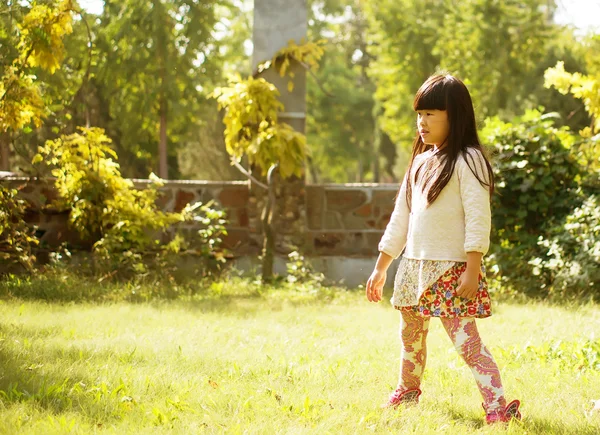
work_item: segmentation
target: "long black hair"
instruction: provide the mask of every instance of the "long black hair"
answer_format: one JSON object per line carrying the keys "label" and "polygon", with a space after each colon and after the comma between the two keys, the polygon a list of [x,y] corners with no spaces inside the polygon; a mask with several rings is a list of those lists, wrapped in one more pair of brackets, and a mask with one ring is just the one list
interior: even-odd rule
{"label": "long black hair", "polygon": [[[435,201],[452,176],[458,156],[462,154],[470,169],[481,184],[489,189],[491,196],[494,190],[494,179],[491,166],[478,137],[472,99],[466,86],[461,80],[449,74],[437,74],[429,77],[418,90],[414,98],[413,107],[414,111],[425,110],[447,110],[449,125],[449,132],[445,145],[437,151],[441,158],[439,167],[428,165],[424,167],[424,179],[423,188],[428,187],[427,200],[428,206]],[[407,204],[411,209],[412,187],[424,166],[418,167],[413,181],[410,176],[416,156],[426,151],[429,146],[424,143],[417,130],[416,138],[413,143],[411,160],[407,172]],[[475,168],[479,167],[469,149],[478,150],[481,154],[487,170],[487,177]],[[441,171],[436,170],[441,166]]]}

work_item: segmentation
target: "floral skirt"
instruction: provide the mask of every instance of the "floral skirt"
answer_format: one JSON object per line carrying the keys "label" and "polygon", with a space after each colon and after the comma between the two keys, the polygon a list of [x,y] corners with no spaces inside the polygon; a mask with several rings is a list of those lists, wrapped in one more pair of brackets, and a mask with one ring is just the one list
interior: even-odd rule
{"label": "floral skirt", "polygon": [[416,305],[408,306],[394,306],[399,310],[411,310],[424,316],[435,317],[470,317],[483,318],[491,316],[491,302],[487,283],[484,272],[479,274],[479,287],[475,296],[471,299],[463,298],[457,295],[456,290],[458,286],[458,279],[466,269],[466,262],[458,262],[449,269],[433,284],[423,292]]}

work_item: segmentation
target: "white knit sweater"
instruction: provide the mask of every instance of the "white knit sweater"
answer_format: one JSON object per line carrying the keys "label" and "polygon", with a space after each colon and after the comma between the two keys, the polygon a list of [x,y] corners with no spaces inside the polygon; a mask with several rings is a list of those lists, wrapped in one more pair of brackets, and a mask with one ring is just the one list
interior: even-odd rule
{"label": "white knit sweater", "polygon": [[[422,170],[417,181],[412,187],[411,212],[406,204],[406,175],[401,186],[392,215],[377,249],[397,259],[405,248],[403,257],[421,260],[446,260],[466,262],[467,258],[466,253],[474,251],[486,254],[489,248],[489,241],[491,226],[491,215],[489,189],[481,184],[469,168],[463,157],[460,153],[452,177],[434,202],[427,207],[427,189],[423,190]],[[481,152],[469,147],[469,162],[482,180],[488,180],[488,174]],[[421,164],[433,164],[442,157],[432,149],[418,155],[415,159],[410,179],[413,180],[416,171]]]}

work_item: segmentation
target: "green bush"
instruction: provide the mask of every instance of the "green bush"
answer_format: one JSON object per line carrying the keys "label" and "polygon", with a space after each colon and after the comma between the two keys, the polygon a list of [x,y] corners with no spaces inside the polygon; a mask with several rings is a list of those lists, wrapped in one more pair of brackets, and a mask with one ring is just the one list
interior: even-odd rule
{"label": "green bush", "polygon": [[539,265],[536,261],[544,263],[551,258],[547,247],[537,242],[551,237],[556,227],[562,224],[567,215],[582,203],[582,198],[577,190],[582,171],[570,148],[576,140],[566,127],[555,128],[552,114],[543,114],[538,111],[531,111],[509,123],[505,123],[496,118],[488,119],[482,133],[483,140],[493,151],[493,163],[497,192],[493,198],[493,214],[492,245],[490,251],[490,261],[496,264],[493,268],[503,285],[527,294],[538,294],[549,290],[553,277],[549,274],[539,274]]}
{"label": "green bush", "polygon": [[100,128],[80,128],[81,133],[77,133],[47,142],[33,159],[34,164],[45,163],[51,167],[59,197],[51,206],[61,210],[69,210],[69,224],[92,246],[94,273],[109,277],[117,275],[125,277],[146,275],[152,267],[168,275],[177,265],[178,256],[183,252],[191,252],[192,241],[176,234],[171,237],[167,233],[175,224],[199,219],[206,227],[199,232],[199,249],[192,252],[208,259],[222,261],[223,255],[218,250],[224,222],[222,213],[201,204],[188,205],[181,213],[164,212],[158,209],[156,202],[161,181],[153,173],[149,176],[153,182],[147,189],[136,189],[131,180],[123,178],[114,151],[110,148],[111,141]]}
{"label": "green bush", "polygon": [[35,257],[32,253],[32,247],[37,245],[38,241],[34,236],[35,229],[27,225],[23,218],[26,210],[26,202],[18,198],[18,189],[10,189],[0,185],[0,258],[1,274],[9,270],[16,265],[21,266],[28,270],[31,270],[35,261]]}
{"label": "green bush", "polygon": [[593,195],[588,198],[567,217],[564,224],[557,227],[553,230],[554,235],[550,238],[540,240],[538,244],[546,250],[549,258],[545,260],[538,258],[534,259],[530,262],[534,267],[534,274],[546,277],[545,281],[552,281],[551,291],[564,295],[582,295],[600,297],[600,202],[597,196]]}
{"label": "green bush", "polygon": [[286,264],[287,275],[286,279],[289,284],[308,284],[317,288],[321,287],[325,278],[323,274],[315,271],[309,261],[301,254],[296,250],[288,254],[289,261]]}

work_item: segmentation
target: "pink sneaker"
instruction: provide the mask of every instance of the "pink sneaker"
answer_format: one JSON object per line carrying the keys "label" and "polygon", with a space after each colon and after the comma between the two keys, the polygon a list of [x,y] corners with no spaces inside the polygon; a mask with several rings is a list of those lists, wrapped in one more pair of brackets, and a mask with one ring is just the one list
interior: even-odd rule
{"label": "pink sneaker", "polygon": [[[518,409],[520,405],[520,400],[512,400],[506,407],[491,411],[486,411],[486,424],[492,424],[502,422],[508,422],[513,418],[521,421],[521,414]],[[485,410],[485,405],[482,404]]]}
{"label": "pink sneaker", "polygon": [[421,394],[421,390],[417,388],[406,390],[402,390],[400,387],[391,394],[387,403],[381,406],[386,407],[397,408],[400,404],[409,405],[415,405],[419,402],[419,397]]}

